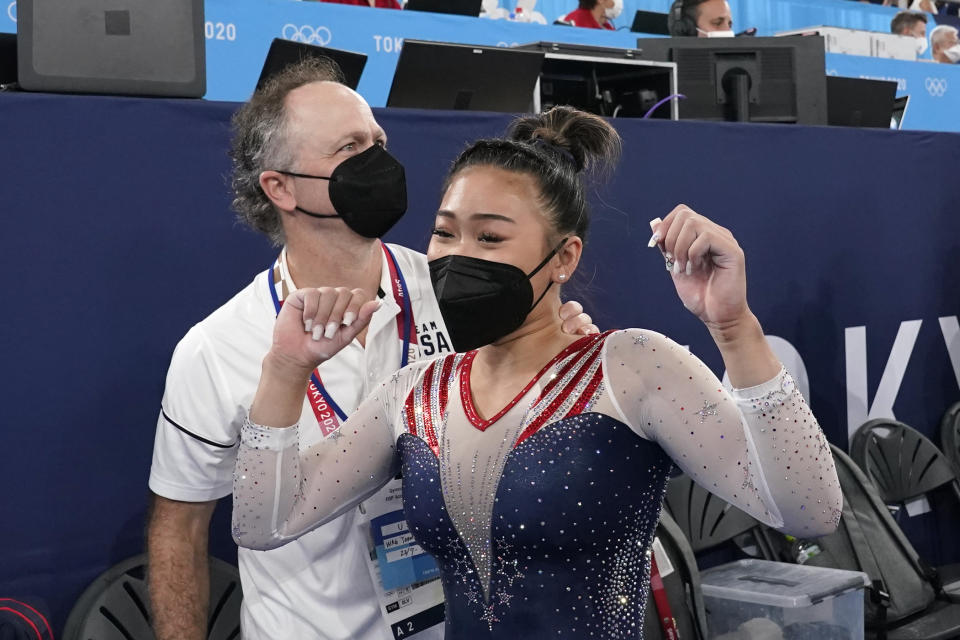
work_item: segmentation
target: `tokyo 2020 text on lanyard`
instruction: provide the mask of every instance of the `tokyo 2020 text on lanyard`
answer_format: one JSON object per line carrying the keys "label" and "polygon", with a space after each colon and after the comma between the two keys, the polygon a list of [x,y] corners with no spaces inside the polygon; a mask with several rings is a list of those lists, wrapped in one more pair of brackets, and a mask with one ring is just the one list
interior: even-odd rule
{"label": "tokyo 2020 text on lanyard", "polygon": [[[394,254],[385,244],[381,243],[388,266],[394,299],[401,308],[401,313],[397,318],[397,326],[398,336],[402,343],[401,368],[408,364],[411,344],[417,345],[416,328],[413,317],[412,304],[404,277]],[[320,427],[322,436],[326,437],[337,431],[341,423],[347,420],[345,412],[338,406],[324,386],[319,374],[319,370],[315,370],[311,375],[311,380],[307,390],[307,397]],[[271,297],[278,315],[282,305],[278,295],[274,267],[270,267],[267,273]]]}

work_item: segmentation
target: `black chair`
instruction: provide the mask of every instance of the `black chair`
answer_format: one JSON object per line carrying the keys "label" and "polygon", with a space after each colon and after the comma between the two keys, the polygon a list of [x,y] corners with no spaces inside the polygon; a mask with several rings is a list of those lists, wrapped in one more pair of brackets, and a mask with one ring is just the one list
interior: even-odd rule
{"label": "black chair", "polygon": [[874,486],[851,458],[835,446],[831,446],[843,495],[843,512],[838,528],[834,533],[815,540],[822,551],[807,561],[809,565],[866,572],[872,584],[865,594],[865,616],[868,630],[867,637],[879,640],[948,640],[960,637],[960,605],[936,599],[936,590],[917,553],[893,518]]}
{"label": "black chair", "polygon": [[[681,530],[665,510],[661,515],[656,534],[673,570],[662,581],[679,636],[685,640],[707,640],[706,612],[700,584],[700,577],[693,551]],[[643,639],[648,640],[666,640],[667,637],[660,622],[661,615],[652,593],[648,590],[645,614]],[[660,567],[662,573],[666,567]]]}
{"label": "black chair", "polygon": [[697,484],[684,473],[669,480],[665,500],[665,507],[689,542],[694,553],[699,553],[727,543],[735,544],[742,552],[752,551],[755,545],[756,552],[746,554],[769,560],[782,560],[776,533],[743,511],[716,496]]}
{"label": "black chair", "polygon": [[[142,554],[121,562],[101,574],[81,595],[70,612],[62,636],[63,640],[153,640],[155,636],[152,628],[146,582],[147,556]],[[233,640],[240,637],[240,607],[242,595],[238,570],[234,566],[215,558],[210,558],[210,595],[207,639],[212,640]]]}
{"label": "black chair", "polygon": [[[903,423],[885,419],[877,419],[865,423],[855,432],[851,445],[851,456],[876,488],[882,500],[889,506],[899,509],[912,500],[925,496],[933,502],[935,493],[944,498],[956,508],[960,507],[960,483],[947,457],[929,440],[916,430]],[[934,584],[939,580],[945,597],[953,602],[960,602],[960,563],[937,568]]]}
{"label": "black chair", "polygon": [[957,402],[947,409],[941,421],[941,448],[944,454],[950,462],[958,478],[960,478],[960,402]]}

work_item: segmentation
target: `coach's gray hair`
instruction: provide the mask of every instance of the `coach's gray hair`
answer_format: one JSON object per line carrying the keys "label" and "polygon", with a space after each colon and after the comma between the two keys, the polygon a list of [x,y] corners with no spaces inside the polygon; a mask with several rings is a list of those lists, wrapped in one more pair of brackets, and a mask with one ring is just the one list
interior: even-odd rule
{"label": "coach's gray hair", "polygon": [[230,153],[233,165],[231,183],[233,194],[232,206],[241,221],[255,230],[266,234],[277,247],[284,242],[283,229],[279,213],[261,188],[259,182],[260,174],[266,170],[286,168],[293,162],[294,148],[287,141],[285,99],[290,92],[304,85],[322,81],[343,82],[342,72],[334,62],[326,58],[308,58],[284,69],[275,75],[236,112],[232,119],[233,136]]}

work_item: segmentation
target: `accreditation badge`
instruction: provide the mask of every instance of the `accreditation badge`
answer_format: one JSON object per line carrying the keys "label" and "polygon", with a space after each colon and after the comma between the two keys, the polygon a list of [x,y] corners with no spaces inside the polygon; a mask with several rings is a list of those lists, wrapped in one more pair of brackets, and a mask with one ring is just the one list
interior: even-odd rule
{"label": "accreditation badge", "polygon": [[378,596],[380,611],[396,639],[405,638],[435,627],[435,631],[421,634],[418,638],[443,638],[444,600],[439,568],[435,560],[416,543],[408,529],[402,509],[402,480],[396,477],[376,494],[362,503],[359,526],[367,538],[368,546],[367,566]]}

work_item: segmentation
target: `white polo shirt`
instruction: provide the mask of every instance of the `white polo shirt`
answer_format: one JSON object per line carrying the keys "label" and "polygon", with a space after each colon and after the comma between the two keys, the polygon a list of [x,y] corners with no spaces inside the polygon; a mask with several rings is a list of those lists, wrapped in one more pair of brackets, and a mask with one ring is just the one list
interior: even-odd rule
{"label": "white polo shirt", "polygon": [[[270,290],[270,278],[265,270],[228,302],[189,330],[173,352],[157,427],[149,487],[157,495],[190,503],[215,500],[230,494],[240,428],[257,388],[263,359],[271,345],[276,313]],[[392,639],[392,634],[379,613],[377,598],[366,564],[367,545],[358,525],[359,511],[355,509],[281,548],[265,552],[240,548],[238,556],[243,589],[242,632],[244,639]],[[370,321],[365,348],[355,341],[318,369],[325,389],[348,416],[380,381],[400,367],[403,344],[399,337],[397,318],[402,312],[394,297],[388,262],[384,254],[380,284],[383,304]],[[389,244],[406,282],[417,332],[418,357],[429,358],[453,350],[434,296],[425,255]],[[301,448],[307,448],[321,437],[318,422],[305,395],[301,419]]]}

